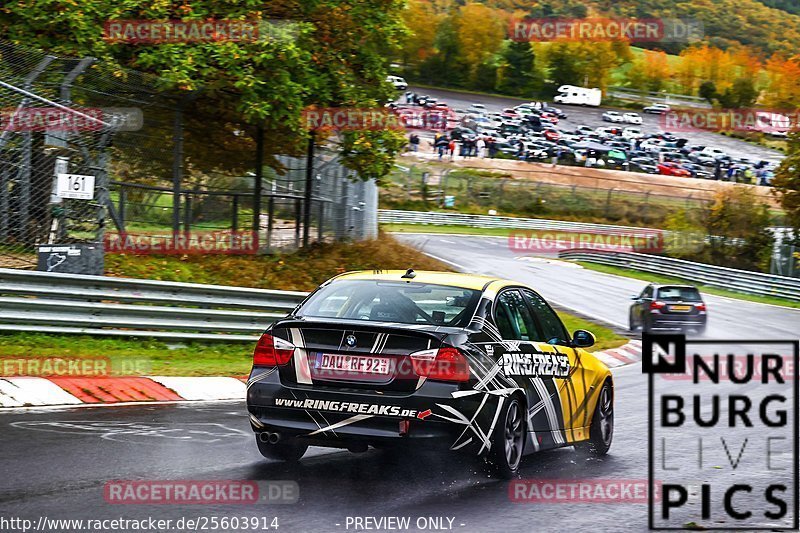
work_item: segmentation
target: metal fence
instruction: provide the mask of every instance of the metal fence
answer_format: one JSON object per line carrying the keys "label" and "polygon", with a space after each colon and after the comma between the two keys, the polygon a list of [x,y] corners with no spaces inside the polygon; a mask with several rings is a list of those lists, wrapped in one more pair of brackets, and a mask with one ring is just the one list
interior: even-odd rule
{"label": "metal fence", "polygon": [[105,336],[140,336],[175,340],[224,341],[255,341],[271,322],[285,315],[301,302],[307,293],[221,286],[42,272],[0,268],[0,331],[98,335]]}
{"label": "metal fence", "polygon": [[709,109],[713,106],[706,99],[699,97],[662,92],[641,91],[627,87],[611,87],[608,91],[608,96],[621,100],[632,101],[642,104],[647,104],[660,103],[678,107],[704,108]]}
{"label": "metal fence", "polygon": [[594,251],[577,249],[559,252],[559,257],[570,260],[591,262],[675,277],[707,285],[749,294],[764,296],[774,296],[796,301],[800,301],[800,279],[747,271],[646,254],[619,252]]}
{"label": "metal fence", "polygon": [[545,171],[554,176],[564,172],[565,180],[575,177],[563,168],[532,169],[530,179],[514,178],[499,171],[475,168],[446,170],[437,175],[413,166],[399,168],[388,176],[386,186],[381,195],[381,206],[389,209],[416,210],[435,208],[450,208],[465,213],[486,213],[490,210],[530,217],[576,219],[634,226],[662,227],[668,215],[678,210],[690,212],[702,210],[712,201],[713,194],[697,179],[697,191],[687,192],[686,188],[662,192],[657,189],[646,191],[624,189],[612,179],[604,180],[598,178],[596,186],[583,186],[552,183],[537,179],[536,172]]}
{"label": "metal fence", "polygon": [[[0,267],[35,268],[38,245],[102,244],[110,233],[184,234],[208,230],[257,231],[262,251],[293,248],[318,240],[373,238],[377,233],[377,188],[342,166],[334,153],[318,145],[309,171],[306,146],[290,146],[237,116],[220,116],[221,111],[210,104],[202,91],[175,93],[156,77],[116,68],[91,58],[63,58],[0,41]],[[89,176],[95,181],[85,198],[61,190],[59,176]]]}
{"label": "metal fence", "polygon": [[511,217],[428,211],[412,211],[381,209],[378,212],[378,219],[381,224],[445,225],[460,226],[479,228],[498,228],[582,232],[601,232],[620,231],[631,232],[648,232],[660,231],[648,228],[556,220],[518,217]]}

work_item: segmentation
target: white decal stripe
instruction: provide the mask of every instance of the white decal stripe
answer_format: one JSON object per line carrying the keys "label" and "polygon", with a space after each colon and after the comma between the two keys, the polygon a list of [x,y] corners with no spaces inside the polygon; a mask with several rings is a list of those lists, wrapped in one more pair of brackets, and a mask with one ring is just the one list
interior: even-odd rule
{"label": "white decal stripe", "polygon": [[462,443],[458,445],[451,448],[451,450],[457,450],[467,445],[473,441],[473,437],[470,437]]}
{"label": "white decal stripe", "polygon": [[364,414],[351,417],[336,423],[314,431],[308,434],[310,436],[315,435],[319,433],[333,430],[350,424],[358,422],[365,419],[371,418],[374,415],[362,415]]}
{"label": "white decal stripe", "polygon": [[[506,398],[502,397],[498,402],[495,414],[488,432],[487,434],[491,435],[493,432]],[[488,440],[484,443],[486,446],[488,452],[491,448],[491,441],[487,439]],[[479,455],[483,450],[483,445],[478,453]]]}
{"label": "white decal stripe", "polygon": [[541,378],[530,378],[545,405],[545,411],[548,422],[556,444],[563,444],[564,442],[558,424],[558,417],[551,396],[547,390]]}
{"label": "white decal stripe", "polygon": [[289,330],[293,345],[295,345],[294,362],[296,374],[296,379],[299,384],[312,384],[311,373],[309,365],[307,352],[305,348],[304,341],[301,331],[296,328],[290,328]]}

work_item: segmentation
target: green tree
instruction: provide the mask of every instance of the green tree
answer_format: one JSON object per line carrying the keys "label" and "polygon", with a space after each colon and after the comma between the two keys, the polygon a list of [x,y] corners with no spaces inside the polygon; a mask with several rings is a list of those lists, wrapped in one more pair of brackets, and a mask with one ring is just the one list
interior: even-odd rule
{"label": "green tree", "polygon": [[716,85],[711,80],[707,80],[702,82],[698,90],[698,95],[706,100],[713,105],[715,99],[717,98],[717,92]]}
{"label": "green tree", "polygon": [[754,84],[751,78],[737,78],[731,87],[725,90],[723,94],[719,95],[718,99],[721,105],[726,108],[744,108],[751,107],[755,102],[759,93]]}
{"label": "green tree", "polygon": [[584,74],[581,62],[570,43],[562,43],[558,42],[550,45],[547,50],[547,62],[549,70],[549,76],[553,83],[556,87],[564,84],[577,85],[582,85],[584,82]]}
{"label": "green tree", "polygon": [[753,201],[751,194],[746,188],[737,186],[718,191],[710,205],[704,209],[690,212],[684,211],[677,212],[666,219],[665,228],[672,233],[666,244],[666,251],[669,256],[710,264],[755,271],[764,271],[768,269],[775,238],[769,228],[771,222],[767,205]]}
{"label": "green tree", "polygon": [[538,81],[535,74],[535,55],[530,42],[508,41],[503,49],[497,89],[502,93],[520,96],[531,96],[535,90]]}
{"label": "green tree", "polygon": [[[220,127],[234,119],[264,126],[270,139],[281,139],[282,143],[267,143],[270,149],[292,146],[302,153],[306,134],[300,120],[302,110],[308,105],[329,106],[375,106],[388,99],[393,90],[385,81],[388,58],[395,55],[405,34],[400,15],[404,0],[318,0],[311,2],[292,0],[266,4],[260,0],[195,0],[183,3],[143,0],[60,2],[45,0],[4,3],[0,10],[4,16],[0,25],[5,37],[13,42],[57,53],[79,56],[91,55],[105,61],[112,73],[123,75],[127,67],[155,75],[165,87],[181,93],[196,91],[214,124]],[[145,20],[162,21],[175,19],[192,20],[249,20],[261,25],[258,39],[134,45],[105,39],[102,30],[106,22],[116,20]]]}

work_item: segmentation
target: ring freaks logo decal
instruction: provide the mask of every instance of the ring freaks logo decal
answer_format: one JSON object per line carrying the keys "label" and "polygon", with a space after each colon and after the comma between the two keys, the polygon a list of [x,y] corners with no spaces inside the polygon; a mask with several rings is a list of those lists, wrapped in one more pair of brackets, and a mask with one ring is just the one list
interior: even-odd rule
{"label": "ring freaks logo decal", "polygon": [[[719,341],[711,340],[688,340],[682,335],[645,335],[643,339],[643,371],[648,374],[649,484],[661,483],[661,500],[649,500],[649,527],[656,530],[683,530],[694,529],[787,531],[798,529],[798,374],[793,370],[798,364],[798,341],[754,340]],[[677,375],[691,376],[677,381]]]}
{"label": "ring freaks logo decal", "polygon": [[571,369],[568,355],[557,353],[549,353],[527,352],[520,351],[516,352],[507,352],[502,354],[498,361],[503,373],[507,376],[543,377],[567,378]]}

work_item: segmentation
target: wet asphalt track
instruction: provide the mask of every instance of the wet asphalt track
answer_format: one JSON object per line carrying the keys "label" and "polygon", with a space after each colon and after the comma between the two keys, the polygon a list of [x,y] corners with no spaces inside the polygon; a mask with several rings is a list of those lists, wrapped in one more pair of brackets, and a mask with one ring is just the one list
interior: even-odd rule
{"label": "wet asphalt track", "polygon": [[[518,503],[509,499],[509,483],[492,478],[481,462],[464,456],[372,450],[362,454],[313,448],[297,466],[268,462],[258,454],[242,402],[105,407],[92,408],[7,410],[0,412],[0,517],[47,518],[154,518],[259,516],[279,519],[280,531],[346,531],[347,517],[410,516],[412,527],[419,517],[452,517],[455,531],[644,531],[647,525],[647,506],[641,503]],[[627,298],[644,284],[637,281],[604,275],[541,259],[521,259],[507,248],[506,240],[459,236],[403,236],[424,250],[454,261],[469,271],[499,275],[528,282],[546,297],[565,306],[621,324],[626,318]],[[616,369],[616,430],[611,454],[602,460],[581,458],[569,448],[526,457],[520,477],[542,479],[647,480],[647,386],[638,364]],[[300,500],[294,505],[112,505],[105,502],[102,489],[109,480],[294,480],[299,484]],[[797,338],[800,311],[711,297],[709,337],[742,337]],[[761,455],[746,453],[736,472],[753,480],[789,476],[766,472]],[[718,452],[708,452],[712,466],[699,480],[725,481],[731,475]],[[679,464],[692,460],[693,447],[676,446],[672,460]],[[670,391],[688,395],[696,391],[689,381],[670,382]]]}
{"label": "wet asphalt track", "polygon": [[[640,530],[645,527],[646,507],[641,504],[585,504],[581,505],[512,503],[508,496],[508,483],[491,478],[480,462],[463,456],[371,450],[362,454],[314,448],[297,466],[263,461],[256,448],[242,402],[208,404],[110,407],[55,410],[4,411],[0,416],[3,455],[0,459],[0,516],[33,518],[127,518],[199,516],[278,516],[281,531],[345,531],[346,516],[440,516],[453,517],[455,531],[533,531],[563,531],[563,520],[568,516],[572,527],[591,527],[596,531],[615,531],[623,523]],[[646,433],[646,420],[640,406],[646,390],[640,368],[636,365],[617,370],[617,432],[612,455],[603,460],[582,460],[569,448],[526,458],[521,477],[646,479],[646,455],[642,440]],[[293,480],[299,483],[300,502],[293,505],[184,505],[111,505],[104,502],[103,487],[108,480],[146,480],[182,479]],[[174,429],[197,431],[184,440]]]}

